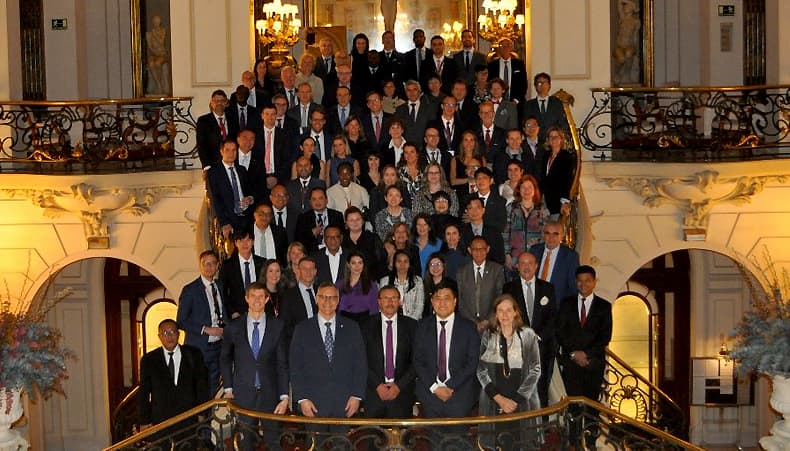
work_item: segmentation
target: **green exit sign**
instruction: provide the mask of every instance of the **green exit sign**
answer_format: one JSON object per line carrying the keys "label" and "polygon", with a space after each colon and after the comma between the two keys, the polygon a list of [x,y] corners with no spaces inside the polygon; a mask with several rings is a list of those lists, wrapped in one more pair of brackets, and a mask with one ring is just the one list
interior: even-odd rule
{"label": "green exit sign", "polygon": [[721,16],[734,16],[735,14],[735,5],[718,5],[718,15]]}
{"label": "green exit sign", "polygon": [[66,18],[60,18],[58,19],[52,19],[51,22],[51,29],[54,30],[67,30],[68,26],[68,23]]}

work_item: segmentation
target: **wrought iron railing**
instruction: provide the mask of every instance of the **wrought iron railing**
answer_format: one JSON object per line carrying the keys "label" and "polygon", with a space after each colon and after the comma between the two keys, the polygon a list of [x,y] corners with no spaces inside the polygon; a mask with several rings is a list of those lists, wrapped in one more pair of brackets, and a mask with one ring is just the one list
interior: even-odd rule
{"label": "wrought iron railing", "polygon": [[591,151],[602,151],[597,157],[606,159],[609,150],[612,158],[624,160],[645,159],[680,161],[695,159],[769,158],[790,153],[790,85],[759,86],[715,87],[641,88],[597,88],[592,90],[593,106],[580,128],[581,145]]}
{"label": "wrought iron railing", "polygon": [[[524,413],[485,417],[426,419],[365,419],[309,418],[292,415],[280,416],[242,409],[228,400],[216,399],[143,431],[121,442],[108,447],[105,451],[144,449],[148,450],[195,449],[219,450],[230,449],[258,449],[267,441],[288,450],[307,449],[338,450],[372,449],[403,450],[423,449],[427,450],[484,449],[518,450],[557,449],[594,449],[604,447],[615,449],[648,450],[702,450],[647,424],[634,420],[602,405],[583,398],[568,398],[548,408]],[[328,427],[330,432],[316,431]]]}
{"label": "wrought iron railing", "polygon": [[608,365],[605,372],[603,396],[603,401],[610,408],[639,422],[651,425],[676,437],[688,438],[688,423],[685,413],[677,403],[665,393],[614,353],[607,348]]}
{"label": "wrought iron railing", "polygon": [[135,386],[124,398],[113,411],[111,417],[111,435],[113,442],[118,442],[137,433],[137,427],[139,426],[138,403],[138,396],[139,386]]}
{"label": "wrought iron railing", "polygon": [[102,171],[113,172],[147,169],[160,170],[189,167],[196,154],[196,141],[194,137],[195,121],[191,114],[192,98],[188,97],[153,98],[62,101],[0,101],[0,169],[5,172],[66,172],[71,171],[98,172]]}

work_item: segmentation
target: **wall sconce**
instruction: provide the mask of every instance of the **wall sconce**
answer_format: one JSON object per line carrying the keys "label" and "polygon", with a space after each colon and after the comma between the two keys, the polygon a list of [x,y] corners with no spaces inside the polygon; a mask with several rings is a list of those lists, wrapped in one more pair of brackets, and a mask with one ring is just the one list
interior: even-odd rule
{"label": "wall sconce", "polygon": [[726,365],[729,360],[730,351],[727,346],[725,339],[725,335],[720,333],[720,338],[721,344],[718,353],[717,357]]}

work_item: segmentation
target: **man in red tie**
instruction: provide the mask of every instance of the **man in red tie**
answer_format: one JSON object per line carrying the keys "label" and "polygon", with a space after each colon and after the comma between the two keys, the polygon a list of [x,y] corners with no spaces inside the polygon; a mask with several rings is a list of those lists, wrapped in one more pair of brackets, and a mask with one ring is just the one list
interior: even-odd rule
{"label": "man in red tie", "polygon": [[196,135],[199,159],[204,170],[206,170],[213,164],[218,164],[221,159],[219,151],[222,142],[229,136],[235,137],[238,134],[237,125],[228,124],[227,117],[225,111],[228,104],[228,99],[226,93],[222,90],[215,90],[212,94],[211,99],[209,104],[210,112],[199,117],[196,126]]}

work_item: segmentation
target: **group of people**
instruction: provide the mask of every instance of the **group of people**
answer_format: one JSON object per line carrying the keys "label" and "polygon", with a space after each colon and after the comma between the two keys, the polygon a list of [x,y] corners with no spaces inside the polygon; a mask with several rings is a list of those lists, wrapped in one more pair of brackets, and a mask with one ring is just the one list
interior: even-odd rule
{"label": "group of people", "polygon": [[[368,417],[410,418],[415,400],[419,400],[423,417],[464,417],[476,407],[483,416],[547,407],[555,358],[569,394],[598,399],[604,368],[604,352],[611,336],[611,305],[594,294],[595,270],[579,264],[578,253],[561,244],[565,232],[558,218],[567,212],[575,164],[563,145],[567,123],[559,100],[549,96],[550,76],[542,72],[533,78],[538,97],[526,101],[526,73],[507,38],[498,43],[498,58],[489,63],[474,48],[474,34],[463,31],[464,50],[446,58],[442,37],[433,36],[427,51],[423,30],[414,30],[414,49],[404,54],[394,51],[394,34],[384,32],[381,51],[369,50],[367,37],[357,34],[350,56],[333,52],[330,40],[319,41],[320,57],[304,54],[298,72],[287,66],[281,73],[282,84],[272,96],[263,61],[245,75],[230,102],[223,91],[213,92],[209,113],[198,120],[198,144],[211,203],[225,237],[235,244],[234,254],[220,264],[217,253],[205,250],[199,257],[200,276],[182,289],[176,321],[163,321],[159,331],[164,346],[142,359],[160,370],[140,372],[143,423],[157,422],[175,414],[182,404],[162,403],[156,416],[155,386],[182,383],[178,367],[185,348],[204,369],[205,383],[195,383],[195,400],[207,399],[209,391],[220,388],[242,408],[280,414],[292,409],[306,416],[351,417],[361,411]],[[185,331],[185,346],[177,346],[178,329]],[[267,434],[266,442],[276,447],[276,434]],[[277,431],[276,424],[266,424],[264,430]]]}

